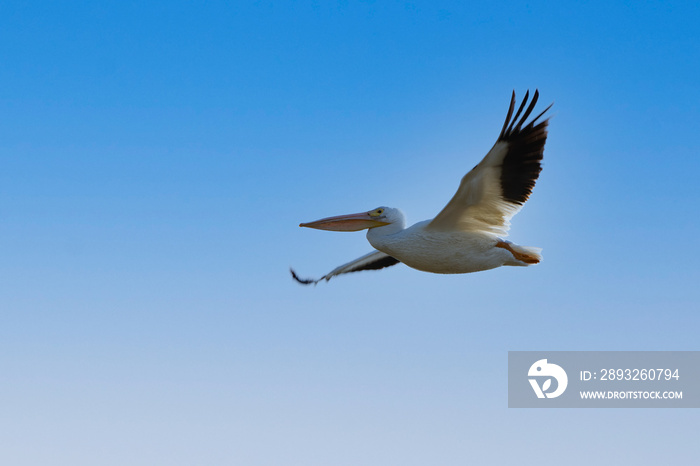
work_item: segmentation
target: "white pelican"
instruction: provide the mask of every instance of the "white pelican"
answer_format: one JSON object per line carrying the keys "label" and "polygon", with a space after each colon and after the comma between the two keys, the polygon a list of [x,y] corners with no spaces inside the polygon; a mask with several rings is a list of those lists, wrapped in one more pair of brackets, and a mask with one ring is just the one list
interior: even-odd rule
{"label": "white pelican", "polygon": [[367,239],[376,250],[351,262],[340,266],[317,280],[300,279],[292,269],[292,277],[302,284],[314,284],[341,274],[365,270],[381,269],[401,262],[412,268],[432,273],[451,274],[476,272],[503,266],[526,266],[539,263],[541,259],[540,248],[520,246],[503,239],[508,233],[511,218],[519,211],[530,195],[541,170],[541,165],[547,134],[548,119],[538,122],[551,105],[525,125],[537,102],[539,94],[536,90],[531,101],[523,113],[529,97],[529,90],[514,116],[515,96],[514,91],[504,124],[496,143],[479,164],[463,177],[455,195],[436,217],[405,228],[405,216],[398,208],[379,207],[367,212],[326,218],[308,223],[301,223],[300,227],[337,231],[356,231],[367,229]]}

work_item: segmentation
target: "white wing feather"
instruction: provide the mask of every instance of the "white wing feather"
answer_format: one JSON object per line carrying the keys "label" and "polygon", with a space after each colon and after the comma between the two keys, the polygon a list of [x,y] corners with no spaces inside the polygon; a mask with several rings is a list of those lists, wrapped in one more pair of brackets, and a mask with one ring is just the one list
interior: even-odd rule
{"label": "white wing feather", "polygon": [[428,224],[427,229],[448,231],[452,230],[473,231],[487,231],[500,236],[506,236],[510,225],[509,221],[523,206],[503,200],[500,182],[501,165],[508,150],[508,144],[503,142],[497,142],[481,162],[462,178],[460,185],[456,193],[450,201],[436,217]]}
{"label": "white wing feather", "polygon": [[506,236],[510,226],[510,220],[520,209],[529,196],[541,170],[541,162],[547,135],[548,120],[535,124],[551,105],[526,125],[524,125],[538,100],[539,93],[535,91],[533,98],[524,113],[520,116],[528,101],[529,91],[525,96],[516,114],[512,119],[515,101],[515,92],[512,97],[509,110],[502,130],[496,143],[479,164],[464,176],[456,193],[450,201],[436,217],[427,225],[426,229],[440,231],[478,231],[491,233],[501,237]]}

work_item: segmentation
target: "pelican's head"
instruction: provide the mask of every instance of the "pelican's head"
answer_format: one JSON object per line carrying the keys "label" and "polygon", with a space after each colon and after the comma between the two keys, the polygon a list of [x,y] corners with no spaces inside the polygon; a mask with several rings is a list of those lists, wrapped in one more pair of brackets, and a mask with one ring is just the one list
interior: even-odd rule
{"label": "pelican's head", "polygon": [[367,212],[326,218],[307,223],[302,223],[298,226],[333,231],[359,231],[365,229],[369,229],[391,225],[403,229],[405,225],[404,215],[399,209],[382,206]]}

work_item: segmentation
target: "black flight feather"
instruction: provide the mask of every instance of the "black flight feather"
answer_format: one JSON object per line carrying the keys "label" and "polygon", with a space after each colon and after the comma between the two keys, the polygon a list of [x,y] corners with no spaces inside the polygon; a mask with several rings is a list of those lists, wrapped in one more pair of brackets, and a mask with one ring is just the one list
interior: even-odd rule
{"label": "black flight feather", "polygon": [[501,133],[497,141],[508,143],[508,151],[503,161],[500,180],[503,197],[506,201],[521,205],[527,200],[542,169],[541,163],[547,136],[548,118],[536,124],[537,120],[549,109],[551,105],[527,124],[523,126],[535,107],[540,93],[536,90],[531,101],[521,118],[519,118],[521,113],[528,101],[529,91],[525,96],[515,116],[511,119],[515,103],[515,93],[513,92],[509,110]]}

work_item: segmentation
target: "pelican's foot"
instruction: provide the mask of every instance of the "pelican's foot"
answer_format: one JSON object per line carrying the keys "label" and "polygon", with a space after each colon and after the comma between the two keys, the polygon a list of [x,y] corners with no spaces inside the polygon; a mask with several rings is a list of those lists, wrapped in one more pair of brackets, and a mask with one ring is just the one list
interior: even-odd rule
{"label": "pelican's foot", "polygon": [[500,241],[494,246],[508,250],[512,254],[515,259],[528,264],[536,264],[540,262],[539,258],[535,256],[516,250],[512,247],[514,245],[510,242],[504,241]]}

